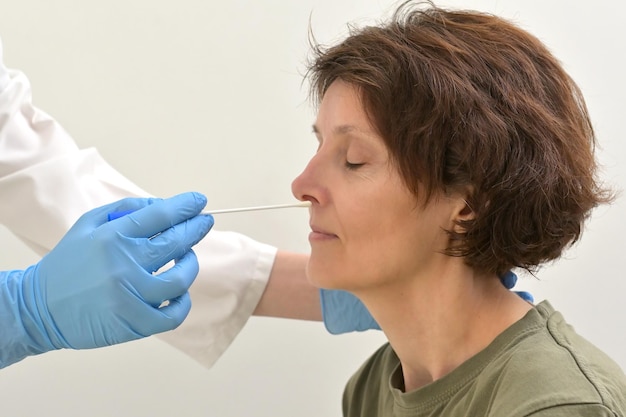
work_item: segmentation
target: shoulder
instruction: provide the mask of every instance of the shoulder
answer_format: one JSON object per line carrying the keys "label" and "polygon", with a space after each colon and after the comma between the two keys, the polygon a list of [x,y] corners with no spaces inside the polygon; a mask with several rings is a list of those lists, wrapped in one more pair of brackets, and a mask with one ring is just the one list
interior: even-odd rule
{"label": "shoulder", "polygon": [[545,302],[538,305],[536,309],[540,317],[525,336],[514,340],[491,361],[477,379],[476,383],[498,392],[493,406],[509,413],[514,412],[509,408],[515,404],[523,404],[524,410],[545,410],[559,407],[566,404],[605,408],[621,415],[626,415],[626,377],[622,369],[601,350],[579,335],[549,303]]}

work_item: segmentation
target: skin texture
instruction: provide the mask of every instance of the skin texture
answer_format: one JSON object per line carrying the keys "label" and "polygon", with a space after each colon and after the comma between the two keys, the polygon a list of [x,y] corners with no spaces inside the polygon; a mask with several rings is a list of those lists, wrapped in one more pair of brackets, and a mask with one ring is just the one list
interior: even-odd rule
{"label": "skin texture", "polygon": [[389,156],[383,140],[372,126],[362,106],[358,89],[338,79],[332,83],[323,97],[314,129],[319,143],[318,150],[300,176],[293,181],[292,190],[297,199],[313,202],[310,211],[311,233],[309,237],[311,254],[307,269],[308,278],[316,286],[351,291],[363,301],[382,328],[402,363],[406,390],[410,391],[442,377],[489,344],[495,337],[525,314],[532,307],[501,285],[496,275],[479,273],[468,266],[461,257],[452,257],[442,253],[448,244],[447,230],[458,228],[457,221],[470,219],[473,213],[466,205],[464,195],[438,193],[424,205],[406,186]]}

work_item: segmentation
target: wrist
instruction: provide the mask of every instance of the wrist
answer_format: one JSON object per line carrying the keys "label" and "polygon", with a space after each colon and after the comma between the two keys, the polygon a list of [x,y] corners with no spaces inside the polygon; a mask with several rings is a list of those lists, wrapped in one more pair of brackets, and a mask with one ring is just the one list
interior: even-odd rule
{"label": "wrist", "polygon": [[19,270],[0,272],[0,327],[2,334],[0,338],[0,368],[19,361],[28,356],[35,355],[60,348],[54,345],[48,334],[48,327],[45,322],[47,318],[40,313],[41,307],[40,295],[36,285],[36,265],[24,270]]}

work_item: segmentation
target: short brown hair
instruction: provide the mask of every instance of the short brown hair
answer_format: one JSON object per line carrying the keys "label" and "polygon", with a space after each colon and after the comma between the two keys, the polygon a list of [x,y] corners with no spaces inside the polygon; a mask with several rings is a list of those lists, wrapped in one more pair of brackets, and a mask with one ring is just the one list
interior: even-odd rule
{"label": "short brown hair", "polygon": [[595,136],[581,92],[557,60],[537,38],[504,19],[482,12],[441,9],[430,3],[415,5],[408,1],[398,8],[389,22],[382,25],[351,29],[348,37],[340,43],[328,48],[315,44],[307,75],[311,81],[313,98],[318,104],[332,82],[339,79],[358,87],[371,122],[383,138],[407,187],[418,197],[418,187],[423,191],[422,200],[427,202],[435,193],[462,190],[468,192],[467,203],[476,215],[473,220],[462,223],[464,233],[448,231],[451,241],[446,253],[453,256],[463,256],[468,264],[483,271],[501,273],[513,267],[535,270],[539,264],[558,258],[565,247],[577,241],[592,208],[611,199],[610,192],[602,188],[596,180]]}

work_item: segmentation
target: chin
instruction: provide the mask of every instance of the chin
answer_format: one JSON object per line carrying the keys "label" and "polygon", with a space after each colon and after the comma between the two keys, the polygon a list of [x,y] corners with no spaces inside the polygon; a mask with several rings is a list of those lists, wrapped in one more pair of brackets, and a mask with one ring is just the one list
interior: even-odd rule
{"label": "chin", "polygon": [[307,265],[306,271],[306,275],[309,282],[314,286],[318,288],[331,289],[342,289],[339,287],[340,283],[334,278],[334,273],[327,268],[313,262],[309,261]]}
{"label": "chin", "polygon": [[340,273],[324,264],[309,261],[306,270],[306,275],[308,280],[314,287],[332,290],[348,290],[353,287],[355,283],[346,277],[346,273]]}

